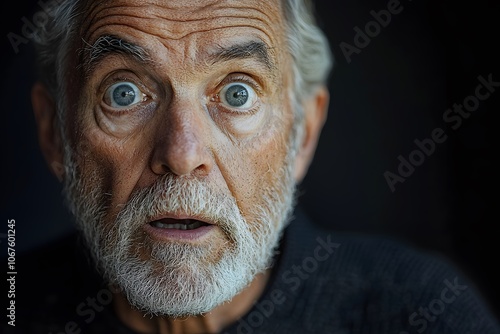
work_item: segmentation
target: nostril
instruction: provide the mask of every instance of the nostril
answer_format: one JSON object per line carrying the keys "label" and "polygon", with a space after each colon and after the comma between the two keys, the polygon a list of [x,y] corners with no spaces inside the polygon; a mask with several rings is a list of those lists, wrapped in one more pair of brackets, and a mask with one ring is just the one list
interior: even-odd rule
{"label": "nostril", "polygon": [[163,147],[164,148],[157,148],[151,162],[151,168],[154,173],[158,175],[162,175],[168,173],[172,173],[178,176],[183,176],[193,174],[199,175],[199,176],[208,174],[211,169],[213,164],[212,160],[213,160],[212,156],[203,149],[187,149],[177,148],[171,149]]}

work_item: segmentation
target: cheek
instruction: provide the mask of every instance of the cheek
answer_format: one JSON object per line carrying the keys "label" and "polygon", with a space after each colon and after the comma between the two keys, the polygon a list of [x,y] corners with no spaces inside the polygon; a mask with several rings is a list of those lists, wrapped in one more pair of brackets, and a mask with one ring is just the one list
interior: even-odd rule
{"label": "cheek", "polygon": [[[109,207],[106,220],[109,221],[114,219],[121,208],[120,204],[126,203],[135,188],[144,168],[144,161],[148,161],[139,154],[143,154],[147,149],[138,150],[139,144],[137,139],[131,138],[124,143],[120,142],[115,139],[104,135],[99,131],[88,131],[88,134],[80,139],[77,159],[78,159],[82,177],[90,181],[89,187],[100,188],[105,195]],[[94,174],[97,178],[92,177]]]}
{"label": "cheek", "polygon": [[255,205],[262,205],[264,194],[275,186],[281,169],[285,164],[289,148],[288,146],[293,120],[292,108],[284,91],[279,94],[281,103],[275,101],[269,109],[264,118],[264,124],[258,134],[225,146],[221,150],[220,161],[217,163],[228,187],[235,198],[244,217],[250,221],[254,218],[252,214],[255,210]]}
{"label": "cheek", "polygon": [[229,148],[225,148],[224,152],[232,152],[221,157],[220,168],[229,189],[235,198],[242,213],[245,218],[251,221],[256,205],[262,205],[264,193],[276,183],[276,178],[282,166],[284,165],[287,152],[287,142],[285,136],[279,135],[285,130],[271,127],[265,132],[251,141]]}
{"label": "cheek", "polygon": [[69,121],[70,126],[69,133],[73,143],[77,143],[75,152],[82,178],[92,187],[100,189],[105,194],[106,204],[109,208],[106,220],[110,221],[119,212],[121,205],[127,202],[138,181],[147,161],[144,155],[148,153],[148,147],[147,138],[129,134],[124,138],[118,138],[103,130],[99,125],[99,115],[95,115],[93,106],[95,102],[90,97],[86,99],[81,99],[75,104],[80,106],[75,113],[76,117]]}

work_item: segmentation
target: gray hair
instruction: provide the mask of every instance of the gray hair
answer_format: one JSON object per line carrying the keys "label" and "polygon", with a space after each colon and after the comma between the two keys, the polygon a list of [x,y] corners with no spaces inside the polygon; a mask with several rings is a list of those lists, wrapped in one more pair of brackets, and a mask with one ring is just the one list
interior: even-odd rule
{"label": "gray hair", "polygon": [[330,50],[327,38],[315,22],[312,3],[310,0],[283,0],[285,20],[287,27],[287,40],[290,54],[293,58],[294,76],[295,83],[294,92],[299,98],[299,101],[311,95],[318,86],[326,83],[333,64],[333,57]]}
{"label": "gray hair", "polygon": [[[292,105],[296,107],[294,132],[300,131],[296,127],[300,128],[303,118],[303,113],[300,107],[301,101],[311,95],[319,85],[326,84],[333,62],[333,58],[326,37],[315,22],[312,4],[310,0],[282,0],[287,32],[286,33],[289,51],[293,61],[294,88],[291,95]],[[73,42],[78,29],[78,19],[83,1],[79,0],[57,0],[55,6],[46,11],[48,18],[34,36],[38,55],[38,62],[41,79],[53,95],[58,105],[58,121],[64,125],[64,106],[66,94],[64,84],[69,54]]]}

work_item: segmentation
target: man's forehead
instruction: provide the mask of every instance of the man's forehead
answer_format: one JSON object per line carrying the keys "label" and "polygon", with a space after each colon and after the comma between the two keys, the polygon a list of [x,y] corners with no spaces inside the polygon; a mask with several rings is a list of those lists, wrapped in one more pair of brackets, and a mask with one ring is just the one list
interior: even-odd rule
{"label": "man's forehead", "polygon": [[167,40],[181,40],[190,36],[206,32],[213,32],[216,36],[219,31],[230,28],[245,27],[256,30],[265,35],[264,39],[271,43],[282,35],[283,23],[281,4],[280,0],[266,0],[262,1],[250,0],[244,2],[232,0],[207,1],[191,0],[174,1],[170,0],[151,0],[147,1],[129,0],[112,0],[100,2],[88,2],[83,11],[81,35],[86,41],[92,42],[96,40],[104,29],[121,29],[129,27],[139,32]]}
{"label": "man's forehead", "polygon": [[[277,64],[281,63],[278,49],[284,49],[282,14],[279,0],[251,1],[240,2],[231,0],[213,1],[156,1],[113,0],[104,2],[90,3],[84,11],[81,34],[86,44],[82,49],[90,49],[91,53],[83,52],[79,61],[87,75],[91,73],[93,68],[103,56],[114,53],[136,55],[141,53],[148,56],[142,59],[153,60],[148,64],[171,64],[176,59],[184,63],[191,60],[193,64],[204,64],[209,65],[215,60],[223,60],[252,58],[272,72],[277,69]],[[133,46],[133,51],[127,46]]]}

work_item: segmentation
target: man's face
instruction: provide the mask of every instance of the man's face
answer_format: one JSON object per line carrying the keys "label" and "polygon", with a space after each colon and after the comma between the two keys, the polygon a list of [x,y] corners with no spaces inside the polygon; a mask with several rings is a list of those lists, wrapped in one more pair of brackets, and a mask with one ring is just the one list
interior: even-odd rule
{"label": "man's face", "polygon": [[202,1],[126,1],[91,2],[86,8],[81,27],[82,50],[74,60],[82,74],[79,79],[69,82],[67,119],[68,139],[65,162],[75,168],[66,179],[66,189],[70,204],[97,260],[110,280],[120,286],[132,304],[148,312],[174,315],[203,313],[235,295],[268,265],[292,205],[294,184],[291,128],[294,120],[290,97],[292,81],[290,62],[286,50],[283,19],[279,1]]}

